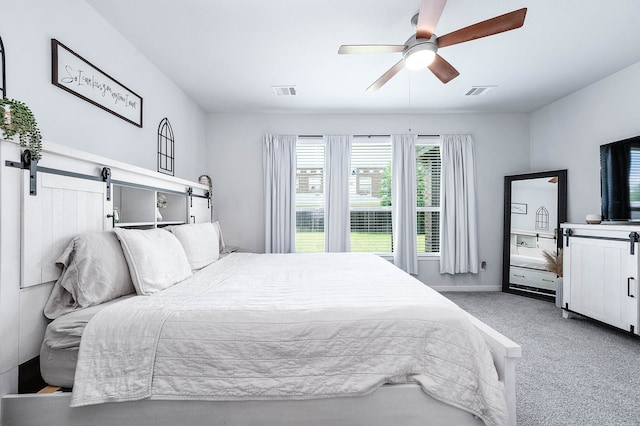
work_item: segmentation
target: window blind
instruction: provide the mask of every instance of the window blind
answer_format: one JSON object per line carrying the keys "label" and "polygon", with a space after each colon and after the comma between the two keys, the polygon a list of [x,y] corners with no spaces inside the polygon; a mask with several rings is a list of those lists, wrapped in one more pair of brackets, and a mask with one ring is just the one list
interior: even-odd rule
{"label": "window blind", "polygon": [[322,139],[310,139],[303,141],[299,139],[296,148],[297,163],[296,178],[296,252],[324,252],[324,211],[325,207],[324,168],[324,145]]}
{"label": "window blind", "polygon": [[629,196],[631,215],[631,219],[636,220],[640,219],[640,149],[631,146],[630,155],[629,184]]}
{"label": "window blind", "polygon": [[418,141],[416,148],[417,210],[418,253],[439,253],[440,204],[441,159],[439,146],[434,138],[425,140],[423,139]]}
{"label": "window blind", "polygon": [[392,253],[391,186],[391,146],[389,137],[355,137],[352,145],[351,164],[351,173],[349,181],[351,231],[350,236],[351,252],[358,252]]}

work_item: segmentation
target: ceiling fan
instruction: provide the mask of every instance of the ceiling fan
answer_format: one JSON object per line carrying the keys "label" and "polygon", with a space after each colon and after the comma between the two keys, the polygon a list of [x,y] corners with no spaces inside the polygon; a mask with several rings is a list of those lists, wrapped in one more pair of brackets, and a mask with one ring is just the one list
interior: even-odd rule
{"label": "ceiling fan", "polygon": [[403,45],[341,45],[338,51],[339,54],[383,53],[394,52],[401,52],[404,57],[366,89],[371,91],[379,89],[405,66],[410,69],[429,68],[433,74],[445,84],[459,75],[458,71],[437,53],[438,49],[519,28],[524,24],[527,9],[524,8],[480,22],[439,37],[434,34],[434,30],[445,6],[447,0],[421,0],[420,10],[411,20],[416,29],[416,34],[411,36]]}

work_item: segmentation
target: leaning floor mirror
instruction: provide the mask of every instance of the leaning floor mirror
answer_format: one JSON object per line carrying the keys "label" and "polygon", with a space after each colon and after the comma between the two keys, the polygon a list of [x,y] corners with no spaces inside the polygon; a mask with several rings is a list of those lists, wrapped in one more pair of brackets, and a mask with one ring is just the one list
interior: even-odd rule
{"label": "leaning floor mirror", "polygon": [[552,171],[505,176],[504,201],[503,281],[503,291],[554,301],[558,279],[562,275],[562,242],[560,224],[566,221],[567,170]]}

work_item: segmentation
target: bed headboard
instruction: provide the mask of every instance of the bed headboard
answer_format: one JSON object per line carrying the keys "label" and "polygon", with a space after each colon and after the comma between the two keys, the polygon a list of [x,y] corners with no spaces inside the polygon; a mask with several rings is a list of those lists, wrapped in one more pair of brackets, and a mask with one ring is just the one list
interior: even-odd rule
{"label": "bed headboard", "polygon": [[[100,231],[120,227],[152,228],[172,224],[211,221],[212,209],[207,186],[108,159],[51,143],[44,143],[41,160],[32,164],[16,141],[0,140],[0,339],[4,347],[0,357],[0,394],[17,392],[19,365],[38,356],[47,321],[43,314],[43,307],[60,272],[54,262],[74,236],[85,231]],[[157,208],[159,198],[163,207]]]}

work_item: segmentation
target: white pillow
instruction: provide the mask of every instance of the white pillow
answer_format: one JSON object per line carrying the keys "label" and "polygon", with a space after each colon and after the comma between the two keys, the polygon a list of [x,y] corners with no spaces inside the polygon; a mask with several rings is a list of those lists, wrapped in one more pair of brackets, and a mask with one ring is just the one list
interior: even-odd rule
{"label": "white pillow", "polygon": [[137,294],[142,295],[148,295],[163,290],[188,277],[192,274],[186,255],[180,243],[174,235],[162,229],[134,230],[115,228],[115,232],[121,244]]}
{"label": "white pillow", "polygon": [[221,228],[219,221],[214,221],[213,224],[214,228],[217,230],[219,238],[219,252],[222,253],[226,251],[226,248]]}
{"label": "white pillow", "polygon": [[169,229],[176,237],[180,242],[185,252],[192,270],[198,270],[218,260],[220,251],[219,244],[219,232],[215,225],[211,223],[199,223],[197,224],[189,224],[174,226]]}

